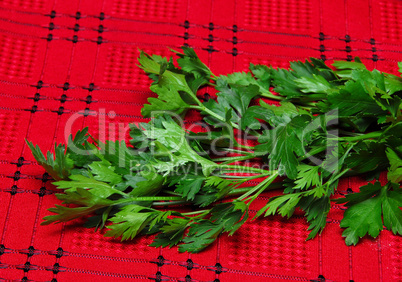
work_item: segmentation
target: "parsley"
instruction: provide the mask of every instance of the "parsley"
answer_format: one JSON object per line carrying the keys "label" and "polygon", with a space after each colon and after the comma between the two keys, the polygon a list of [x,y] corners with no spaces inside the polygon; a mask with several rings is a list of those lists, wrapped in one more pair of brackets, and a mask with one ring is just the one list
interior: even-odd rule
{"label": "parsley", "polygon": [[[341,223],[346,244],[355,244],[365,235],[376,237],[385,227],[396,235],[402,235],[402,101],[402,77],[374,70],[370,72],[357,57],[354,62],[337,61],[330,68],[321,61],[313,58],[304,62],[291,62],[291,69],[276,69],[263,65],[250,65],[250,72],[236,72],[218,77],[200,60],[194,50],[183,46],[183,53],[175,51],[178,60],[140,52],[139,65],[153,81],[150,89],[158,96],[150,98],[142,110],[143,117],[152,117],[149,123],[130,124],[130,147],[123,141],[101,143],[90,139],[87,128],[69,137],[67,145],[55,145],[54,153],[43,154],[39,147],[27,142],[35,158],[55,180],[54,184],[64,193],[55,194],[60,201],[73,206],[58,205],[48,210],[54,214],[47,216],[42,224],[64,222],[90,215],[85,226],[108,229],[105,235],[128,240],[144,234],[157,234],[151,246],[179,246],[179,251],[198,252],[208,247],[222,233],[233,234],[249,217],[250,204],[263,192],[270,189],[283,189],[283,194],[272,198],[256,214],[254,218],[278,214],[290,218],[296,209],[304,210],[310,233],[307,239],[313,238],[324,229],[332,202],[347,208]],[[356,175],[370,180],[377,179],[381,172],[387,172],[388,183],[376,182],[360,187],[360,192],[333,199],[340,178]],[[185,117],[187,110],[197,110],[202,116],[207,132],[194,132],[181,127],[176,118]],[[215,87],[217,98],[201,102],[196,93],[205,86]],[[258,185],[248,187],[244,184],[253,179],[262,179]],[[256,160],[264,164],[261,169],[247,164]],[[270,105],[266,99],[279,101],[277,106]],[[194,211],[185,212],[181,206],[190,206]],[[398,63],[401,73],[402,63]]]}

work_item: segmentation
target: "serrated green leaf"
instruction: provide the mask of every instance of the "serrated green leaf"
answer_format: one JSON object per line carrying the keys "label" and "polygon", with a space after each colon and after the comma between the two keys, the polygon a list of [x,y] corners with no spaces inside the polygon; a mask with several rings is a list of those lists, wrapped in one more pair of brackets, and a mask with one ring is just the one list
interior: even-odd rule
{"label": "serrated green leaf", "polygon": [[139,232],[143,230],[149,222],[153,220],[157,215],[157,213],[147,208],[141,206],[135,205],[127,205],[122,207],[120,211],[115,214],[110,220],[114,224],[107,226],[110,230],[105,233],[105,236],[110,237],[114,237],[116,238],[121,237],[122,241],[135,238]]}
{"label": "serrated green leaf", "polygon": [[330,88],[331,90],[331,86],[328,81],[323,78],[322,76],[313,74],[312,78],[306,77],[302,77],[298,79],[294,80],[300,88],[300,91],[304,93],[327,93]]}
{"label": "serrated green leaf", "polygon": [[292,194],[286,194],[279,196],[271,198],[267,204],[263,208],[258,211],[254,218],[256,218],[260,216],[264,213],[266,214],[263,216],[268,216],[272,215],[279,214],[284,217],[287,216],[288,218],[292,216],[295,209],[303,194],[299,193],[294,193]]}
{"label": "serrated green leaf", "polygon": [[154,166],[156,168],[161,172],[168,173],[175,167],[186,164],[188,162],[194,162],[200,164],[204,175],[207,176],[216,168],[216,164],[209,160],[200,156],[192,149],[187,140],[185,131],[169,117],[160,117],[159,120],[162,124],[162,128],[153,127],[152,130],[148,130],[143,133],[150,139],[157,140],[160,144],[157,149],[161,154],[169,157],[172,162],[168,163],[159,161],[155,161]]}
{"label": "serrated green leaf", "polygon": [[149,196],[156,195],[162,188],[165,178],[161,175],[153,171],[143,171],[134,176],[132,175],[125,175],[125,179],[129,181],[126,183],[134,189],[129,193],[131,197],[145,196]]}
{"label": "serrated green leaf", "polygon": [[[221,78],[219,78],[216,83],[217,83],[216,88],[219,92],[217,94],[217,102],[210,100],[204,103],[203,105],[216,114],[221,117],[221,120],[217,122],[222,124],[222,120],[226,120],[228,114],[231,115],[230,121],[237,124],[239,123],[241,118],[245,113],[252,99],[259,95],[260,95],[259,86],[251,84],[247,86],[244,86],[236,84],[230,84],[226,81]],[[208,117],[207,122],[211,124],[216,124],[216,118],[212,117]]]}
{"label": "serrated green leaf", "polygon": [[328,196],[323,196],[319,198],[312,196],[306,196],[301,199],[298,205],[301,209],[305,211],[307,220],[309,224],[309,226],[307,230],[311,230],[306,240],[313,239],[319,232],[320,234],[326,225],[327,217],[331,206],[330,204],[330,200]]}
{"label": "serrated green leaf", "polygon": [[46,157],[46,159],[42,152],[37,144],[36,148],[30,141],[26,141],[28,146],[30,149],[33,155],[40,165],[43,166],[46,171],[51,175],[53,179],[58,180],[65,179],[70,175],[71,171],[74,167],[74,161],[65,154],[66,148],[64,145],[60,144],[59,145],[55,144],[54,147],[55,155],[54,155],[48,151]]}
{"label": "serrated green leaf", "polygon": [[393,182],[394,183],[398,183],[402,182],[402,160],[391,148],[387,148],[386,150],[386,154],[389,161],[390,165],[387,176],[389,181]]}
{"label": "serrated green leaf", "polygon": [[91,171],[94,175],[94,179],[101,181],[111,183],[109,184],[113,185],[117,184],[123,181],[122,176],[114,172],[116,168],[112,167],[110,162],[106,161],[99,161],[97,162],[93,162],[89,165],[88,165]]}
{"label": "serrated green leaf", "polygon": [[241,126],[244,131],[247,128],[253,129],[257,130],[261,128],[261,123],[256,119],[259,119],[267,121],[271,120],[271,119],[274,115],[272,111],[267,109],[260,106],[250,106],[246,111],[241,120]]}
{"label": "serrated green leaf", "polygon": [[253,74],[256,79],[257,84],[261,87],[261,91],[269,91],[271,84],[271,72],[269,67],[265,65],[255,65],[251,63],[249,68]]}
{"label": "serrated green leaf", "polygon": [[250,70],[252,71],[252,75],[250,72],[236,72],[226,75],[222,75],[218,78],[231,85],[246,86],[254,85],[258,87],[258,88],[261,93],[269,91],[270,83],[270,70],[267,66],[263,65],[256,65],[250,64]]}
{"label": "serrated green leaf", "polygon": [[215,223],[208,220],[202,220],[190,226],[189,232],[187,236],[182,240],[183,244],[179,245],[179,251],[182,252],[198,253],[207,247],[214,242],[221,232],[222,232],[223,228],[220,224]]}
{"label": "serrated green leaf", "polygon": [[365,65],[361,62],[359,58],[355,57],[355,62],[345,61],[336,61],[331,65],[337,69],[335,72],[337,75],[343,78],[350,78],[351,74],[353,70],[364,70],[366,69]]}
{"label": "serrated green leaf", "polygon": [[239,185],[233,181],[216,176],[213,175],[206,178],[204,184],[201,189],[200,193],[196,194],[194,198],[194,204],[198,205],[201,207],[206,207],[220,199],[224,197],[231,191]]}
{"label": "serrated green leaf", "polygon": [[190,227],[189,232],[183,240],[183,244],[179,245],[179,251],[182,252],[188,251],[194,253],[198,252],[204,249],[216,240],[217,236],[223,232],[229,232],[229,235],[233,234],[247,219],[247,214],[248,208],[244,202],[238,201],[227,203],[222,203],[213,207],[211,211],[211,220],[199,220],[193,223]]}
{"label": "serrated green leaf", "polygon": [[55,208],[50,208],[47,210],[53,213],[56,213],[56,215],[45,216],[43,219],[44,221],[40,224],[43,225],[48,225],[52,223],[56,223],[67,222],[81,217],[90,214],[100,207],[81,207],[71,208],[64,206],[62,206],[57,204],[56,203]]}
{"label": "serrated green leaf", "polygon": [[228,84],[234,84],[243,86],[247,86],[251,84],[257,84],[255,79],[254,78],[251,73],[247,72],[235,72],[233,73],[219,76],[219,79],[224,81]]}
{"label": "serrated green leaf", "polygon": [[377,237],[379,233],[383,228],[381,216],[381,199],[378,197],[374,197],[360,202],[348,208],[345,213],[340,225],[342,228],[346,228],[342,235],[345,239],[346,244],[349,245],[353,244],[356,245],[360,238],[368,234],[373,237]]}
{"label": "serrated green leaf", "polygon": [[184,236],[187,226],[188,228],[189,219],[179,218],[172,218],[167,220],[165,224],[160,227],[160,232],[155,238],[153,242],[150,246],[157,247],[165,247],[169,246],[170,248],[177,244],[181,242]]}
{"label": "serrated green leaf", "polygon": [[348,167],[353,168],[354,171],[361,173],[378,170],[382,171],[386,169],[388,165],[386,156],[385,151],[386,147],[384,143],[374,141],[370,141],[365,142],[361,142],[355,146],[352,153],[345,159],[345,163]]}
{"label": "serrated green leaf", "polygon": [[[299,61],[290,63],[291,67],[291,70],[279,69],[275,70],[271,68],[271,73],[272,83],[274,87],[274,91],[290,99],[301,97],[306,97],[306,94],[301,90],[303,89],[308,92],[305,87],[314,85],[315,88],[323,89],[324,85],[331,83],[337,79],[332,70],[327,67],[320,61],[312,58],[311,62],[305,61],[304,63]],[[303,78],[301,82],[297,82],[299,78]],[[323,82],[327,80],[327,83]]]}
{"label": "serrated green leaf", "polygon": [[180,180],[176,186],[175,192],[179,193],[185,198],[188,200],[194,200],[195,195],[200,191],[205,179],[207,179],[203,176],[193,175],[187,175],[187,177],[183,179]]}
{"label": "serrated green leaf", "polygon": [[273,117],[272,117],[268,120],[271,125],[276,126],[287,122],[292,118],[296,116],[301,114],[301,112],[296,107],[293,103],[287,102],[285,101],[281,102],[279,106],[272,105],[268,104],[261,100],[260,103],[261,107],[262,107],[269,110],[273,113]]}
{"label": "serrated green leaf", "polygon": [[189,108],[190,104],[197,104],[198,99],[196,98],[194,93],[187,82],[184,74],[176,72],[163,68],[164,62],[160,63],[154,58],[143,52],[141,52],[139,60],[140,66],[145,72],[158,76],[158,78],[150,89],[154,91],[160,96],[157,98],[149,98],[150,105],[143,106],[142,113],[145,117],[149,117],[153,114],[159,115],[164,111],[172,111],[178,114],[182,113]]}
{"label": "serrated green leaf", "polygon": [[160,60],[154,59],[158,57],[152,57],[150,56],[146,53],[142,51],[140,51],[140,56],[138,59],[140,66],[145,72],[150,73],[159,74],[160,72],[160,70],[161,60],[159,59]]}
{"label": "serrated green leaf", "polygon": [[373,98],[369,96],[364,87],[360,82],[348,81],[343,88],[338,91],[333,92],[328,95],[328,102],[329,108],[324,110],[337,109],[341,117],[354,116],[359,114],[368,115],[373,115],[378,116],[387,114],[376,102]]}
{"label": "serrated green leaf", "polygon": [[113,207],[114,206],[110,206],[108,207],[102,208],[95,211],[96,215],[88,217],[83,225],[86,228],[95,228],[95,231],[97,231],[104,228],[105,225],[112,211]]}
{"label": "serrated green leaf", "polygon": [[226,179],[216,176],[210,176],[206,179],[205,184],[205,186],[209,186],[210,187],[215,191],[216,191],[216,200],[217,200],[225,196],[230,190],[234,189],[237,185],[236,183],[230,180]]}
{"label": "serrated green leaf", "polygon": [[360,192],[358,193],[354,193],[348,194],[343,198],[339,198],[335,200],[334,201],[339,204],[347,203],[346,206],[351,206],[360,202],[371,198],[375,195],[379,193],[383,187],[380,182],[375,182],[374,184],[370,183],[361,187],[360,188]]}
{"label": "serrated green leaf", "polygon": [[320,168],[319,166],[313,166],[302,164],[298,166],[298,175],[296,180],[295,181],[296,186],[293,188],[298,189],[307,189],[313,186],[319,185],[323,184],[319,174]]}
{"label": "serrated green leaf", "polygon": [[402,196],[401,191],[398,185],[390,183],[384,186],[383,186],[378,182],[361,187],[361,192],[346,196],[346,200],[338,200],[338,203],[342,203],[348,201],[347,204],[348,207],[341,222],[341,227],[347,228],[341,236],[346,237],[346,244],[349,245],[353,244],[356,245],[359,239],[368,234],[375,238],[383,228],[383,224],[395,234],[402,234],[402,213],[401,209],[402,203]]}
{"label": "serrated green leaf", "polygon": [[149,147],[150,145],[150,141],[149,141],[141,128],[141,123],[140,123],[137,125],[133,123],[130,123],[129,125],[130,129],[130,133],[129,133],[131,138],[130,143],[131,144],[137,149],[145,149]]}
{"label": "serrated green leaf", "polygon": [[402,90],[402,78],[391,74],[386,74],[385,77],[385,84],[386,92],[390,95],[391,95]]}
{"label": "serrated green leaf", "polygon": [[142,114],[146,117],[150,117],[154,114],[161,111],[170,111],[179,114],[185,113],[190,106],[190,105],[185,102],[182,98],[179,93],[180,89],[175,88],[174,85],[165,86],[161,87],[160,85],[152,85],[150,89],[155,93],[158,94],[158,98],[152,98],[154,97],[148,98],[149,104],[145,104],[141,111]]}
{"label": "serrated green leaf", "polygon": [[256,150],[259,154],[268,155],[270,169],[274,170],[278,169],[281,174],[286,174],[287,178],[294,179],[297,177],[297,167],[299,163],[296,157],[304,155],[304,135],[303,131],[311,119],[308,115],[300,115],[294,117],[287,122],[276,127],[271,130],[265,130],[263,134],[258,140],[261,144],[256,146]]}
{"label": "serrated green leaf", "polygon": [[44,222],[41,223],[41,225],[47,225],[53,223],[66,222],[86,215],[90,214],[99,209],[109,206],[113,204],[113,200],[106,199],[90,192],[90,191],[80,188],[75,189],[77,190],[71,191],[66,191],[65,194],[56,194],[57,198],[65,203],[79,205],[81,206],[72,208],[59,205],[56,204],[56,207],[48,209],[51,213],[56,213],[56,215],[52,215],[44,217]]}
{"label": "serrated green leaf", "polygon": [[201,61],[196,53],[193,49],[186,47],[182,46],[183,54],[173,50],[180,58],[177,61],[182,70],[185,72],[193,74],[196,78],[202,77],[203,78],[209,78],[212,74],[212,73],[208,67]]}
{"label": "serrated green leaf", "polygon": [[110,185],[104,182],[96,180],[97,179],[87,177],[82,175],[71,175],[70,180],[66,181],[60,181],[52,183],[57,186],[58,189],[62,189],[66,192],[73,192],[80,188],[84,189],[88,189],[95,195],[102,198],[106,198],[114,194],[122,194],[122,192],[114,188]]}
{"label": "serrated green leaf", "polygon": [[382,207],[384,226],[388,229],[392,231],[394,235],[399,234],[397,235],[402,235],[402,209],[401,211],[402,203],[402,190],[398,185],[394,185],[394,190],[392,191],[387,190],[383,189],[382,194]]}

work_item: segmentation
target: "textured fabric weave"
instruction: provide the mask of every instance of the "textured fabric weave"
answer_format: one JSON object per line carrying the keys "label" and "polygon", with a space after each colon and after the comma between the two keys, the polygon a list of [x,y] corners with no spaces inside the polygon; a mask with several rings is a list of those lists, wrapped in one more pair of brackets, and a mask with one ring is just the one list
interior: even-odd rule
{"label": "textured fabric weave", "polygon": [[[369,67],[397,74],[397,61],[402,61],[402,0],[348,0],[342,1],[320,0],[149,0],[0,0],[0,280],[31,281],[127,281],[131,280],[174,281],[402,281],[402,239],[385,230],[377,240],[365,238],[355,247],[347,247],[342,239],[339,224],[343,211],[336,207],[331,208],[328,225],[321,236],[305,243],[307,225],[302,215],[286,221],[276,216],[247,223],[232,237],[223,236],[207,250],[199,254],[179,254],[176,249],[158,249],[147,246],[153,238],[142,238],[128,243],[103,237],[101,233],[81,227],[80,221],[60,225],[40,226],[41,218],[50,213],[46,210],[58,202],[54,195],[55,191],[44,171],[34,160],[24,141],[24,137],[48,151],[54,142],[65,142],[64,130],[71,116],[80,116],[72,126],[73,132],[87,125],[94,136],[109,135],[109,130],[101,130],[105,125],[134,122],[144,121],[140,114],[141,107],[152,94],[149,90],[150,81],[137,66],[138,48],[154,54],[169,55],[168,47],[177,49],[184,44],[191,45],[216,74],[247,70],[249,62],[269,64],[278,67],[287,67],[289,61],[314,57],[327,60],[361,58]],[[339,192],[351,188],[356,191],[363,182],[357,177],[341,182]],[[267,193],[258,198],[252,213],[264,204],[272,194]],[[189,121],[199,120],[199,115],[189,115]]]}

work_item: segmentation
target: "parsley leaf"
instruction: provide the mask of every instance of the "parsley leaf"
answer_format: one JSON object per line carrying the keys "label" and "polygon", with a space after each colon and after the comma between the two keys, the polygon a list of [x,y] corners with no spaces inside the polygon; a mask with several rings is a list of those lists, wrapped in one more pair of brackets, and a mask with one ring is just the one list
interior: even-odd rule
{"label": "parsley leaf", "polygon": [[182,71],[193,74],[196,78],[203,77],[207,77],[209,78],[212,74],[211,70],[200,60],[194,50],[190,48],[186,47],[182,47],[183,53],[183,54],[179,52],[174,51],[179,57],[177,61]]}
{"label": "parsley leaf", "polygon": [[145,131],[144,133],[149,139],[154,140],[154,144],[156,145],[156,153],[158,153],[162,156],[170,157],[171,163],[167,163],[163,161],[157,160],[154,161],[154,166],[158,171],[166,174],[170,172],[173,168],[190,162],[194,162],[200,164],[204,175],[207,176],[216,168],[216,164],[208,159],[202,157],[195,152],[187,141],[185,130],[175,123],[171,117],[167,116],[161,117],[156,121],[161,123],[161,127],[154,127],[150,130]]}
{"label": "parsley leaf", "polygon": [[179,218],[172,218],[169,220],[167,220],[165,224],[160,227],[161,233],[158,234],[150,246],[159,247],[168,247],[166,246],[172,247],[175,245],[179,244],[182,240],[184,236],[186,230],[190,221],[189,219]]}
{"label": "parsley leaf", "polygon": [[217,119],[213,116],[207,116],[205,119],[208,123],[213,125],[220,124],[224,121],[226,121],[228,114],[230,117],[230,121],[238,127],[242,116],[244,116],[249,105],[252,99],[259,95],[260,95],[259,88],[257,85],[251,84],[253,85],[244,86],[237,84],[229,84],[226,80],[222,79],[218,79],[216,88],[219,92],[217,94],[217,102],[211,99],[204,103],[205,107],[216,114],[221,119]]}
{"label": "parsley leaf", "polygon": [[390,167],[388,173],[388,180],[394,183],[398,183],[402,182],[402,160],[396,153],[396,152],[389,148],[388,147],[386,151],[387,159],[388,157],[390,163]]}
{"label": "parsley leaf", "polygon": [[118,183],[122,182],[122,176],[114,172],[115,168],[113,166],[112,167],[110,162],[106,161],[97,161],[99,162],[94,162],[89,165],[89,167],[92,173],[95,174],[94,179],[101,181],[110,183],[112,185],[118,184]]}
{"label": "parsley leaf", "polygon": [[114,215],[114,216],[109,220],[115,224],[108,226],[109,230],[106,232],[105,236],[110,237],[114,237],[116,238],[121,236],[123,240],[133,239],[140,232],[145,228],[147,224],[151,222],[157,215],[154,211],[150,209],[145,207],[132,204],[133,205],[127,205],[121,208],[121,210]]}
{"label": "parsley leaf", "polygon": [[369,184],[360,188],[360,193],[350,195],[346,195],[345,199],[341,199],[336,202],[341,203],[347,202],[348,209],[346,211],[344,217],[341,222],[341,227],[346,228],[342,235],[342,236],[346,237],[346,245],[356,244],[358,240],[367,234],[373,237],[377,237],[379,233],[383,228],[383,224],[388,228],[392,230],[394,234],[402,234],[402,212],[400,208],[402,205],[402,193],[399,187],[394,184],[387,184],[386,186],[382,186],[378,181],[374,184]]}
{"label": "parsley leaf", "polygon": [[99,209],[112,205],[113,201],[105,198],[103,195],[98,195],[91,192],[82,188],[78,188],[74,190],[66,190],[64,194],[56,194],[57,198],[63,201],[63,203],[80,205],[80,207],[74,207],[74,208],[58,205],[54,208],[47,209],[53,213],[57,214],[44,217],[44,222],[41,223],[41,225],[47,225],[52,223],[65,222],[87,215]]}
{"label": "parsley leaf", "polygon": [[[55,155],[48,151],[46,157],[43,154],[38,146],[35,147],[32,142],[26,141],[33,155],[40,165],[42,165],[45,169],[55,180],[59,180],[67,178],[70,174],[75,164],[82,165],[86,163],[86,161],[82,161],[83,159],[90,160],[85,154],[80,153],[76,153],[76,148],[82,151],[88,149],[87,137],[88,129],[86,128],[81,131],[77,132],[74,139],[72,139],[72,135],[69,136],[69,145],[67,146],[60,144],[59,145],[55,144],[54,147]],[[84,147],[83,143],[86,143]]]}
{"label": "parsley leaf", "polygon": [[65,180],[52,183],[57,186],[58,189],[62,189],[66,191],[73,192],[80,188],[90,190],[94,194],[102,198],[106,198],[114,194],[122,194],[121,191],[114,188],[109,184],[95,179],[91,177],[87,177],[82,175],[72,175],[68,178],[71,180]]}
{"label": "parsley leaf", "polygon": [[322,184],[322,180],[320,176],[320,166],[313,166],[302,164],[298,166],[298,174],[297,178],[294,183],[297,185],[293,188],[296,189],[307,189],[313,186],[321,185]]}
{"label": "parsley leaf", "polygon": [[327,216],[330,210],[330,200],[328,196],[324,196],[319,198],[312,197],[306,197],[302,198],[298,206],[303,210],[304,210],[306,214],[306,218],[309,223],[309,227],[308,230],[312,230],[307,238],[307,240],[314,238],[317,234],[323,230],[326,224],[327,220]]}
{"label": "parsley leaf", "polygon": [[[311,58],[311,62],[306,61],[304,62],[291,62],[291,70],[279,69],[275,70],[271,68],[271,72],[272,84],[275,86],[274,91],[279,94],[288,98],[296,98],[305,97],[305,93],[314,93],[314,89],[319,89],[322,94],[324,89],[329,89],[330,85],[336,83],[337,78],[331,69],[317,59]],[[320,95],[316,96],[324,98],[327,95]]]}
{"label": "parsley leaf", "polygon": [[248,208],[243,202],[234,201],[230,203],[222,203],[215,206],[211,211],[211,220],[198,220],[190,226],[189,232],[183,240],[183,244],[179,246],[179,250],[183,252],[186,251],[195,253],[201,251],[213,242],[214,242],[218,235],[224,232],[229,232],[230,235],[243,224],[247,218],[245,214]]}
{"label": "parsley leaf", "polygon": [[299,115],[292,118],[287,116],[283,119],[283,123],[270,130],[265,130],[263,134],[258,141],[261,144],[256,146],[256,150],[259,154],[268,155],[270,168],[273,169],[278,169],[283,176],[285,173],[288,178],[293,179],[297,177],[297,167],[299,163],[296,156],[301,156],[305,154],[304,145],[304,130],[306,126],[311,120],[310,116],[306,115]]}
{"label": "parsley leaf", "polygon": [[141,68],[147,73],[158,76],[156,82],[151,86],[151,90],[158,94],[158,98],[150,98],[147,100],[151,103],[143,106],[142,113],[145,117],[150,117],[154,113],[160,113],[163,111],[172,111],[178,114],[182,113],[189,108],[191,104],[197,104],[198,99],[196,98],[194,93],[187,82],[184,74],[179,73],[166,69],[166,65],[162,64],[144,52],[141,52],[139,60]]}
{"label": "parsley leaf", "polygon": [[290,194],[287,194],[275,197],[270,199],[266,206],[259,210],[256,215],[255,218],[261,216],[264,212],[266,216],[273,215],[277,213],[284,217],[287,216],[288,218],[292,216],[294,212],[296,207],[300,200],[302,196],[302,193],[294,193]]}
{"label": "parsley leaf", "polygon": [[203,185],[205,180],[205,176],[195,175],[188,175],[184,178],[178,179],[176,179],[170,183],[170,186],[175,185],[176,185],[176,187],[175,192],[179,193],[184,196],[188,200],[194,200],[195,196],[201,189],[202,185]]}

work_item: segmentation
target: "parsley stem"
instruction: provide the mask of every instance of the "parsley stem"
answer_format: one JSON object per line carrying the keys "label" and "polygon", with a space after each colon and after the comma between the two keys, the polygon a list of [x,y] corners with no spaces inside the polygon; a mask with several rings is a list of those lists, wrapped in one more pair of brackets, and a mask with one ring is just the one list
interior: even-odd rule
{"label": "parsley stem", "polygon": [[234,153],[243,154],[253,154],[255,153],[251,152],[239,150],[228,148],[222,148],[221,150]]}
{"label": "parsley stem", "polygon": [[304,160],[312,156],[322,152],[326,150],[328,148],[324,146],[323,147],[319,147],[308,152],[304,155],[298,158],[299,162],[300,161]]}
{"label": "parsley stem", "polygon": [[233,170],[232,174],[233,173],[237,172],[254,173],[267,174],[269,171],[262,169],[252,167],[237,165],[218,165],[218,168]]}
{"label": "parsley stem", "polygon": [[205,213],[205,214],[210,212],[210,209],[206,209],[206,210],[193,211],[193,212],[182,213],[182,215],[186,216],[191,215],[200,214]]}
{"label": "parsley stem", "polygon": [[165,196],[167,197],[161,196],[145,196],[143,197],[133,197],[120,200],[115,203],[119,204],[128,202],[141,201],[168,201],[183,200],[183,198],[181,197],[173,197]]}
{"label": "parsley stem", "polygon": [[340,139],[347,142],[354,142],[362,140],[377,138],[381,136],[384,132],[371,132],[369,133],[357,136],[349,137],[342,137],[338,138]]}
{"label": "parsley stem", "polygon": [[[190,108],[201,111],[202,112],[208,113],[211,116],[217,119],[222,122],[226,122],[225,118],[217,114],[205,107],[202,103],[198,101],[199,102],[199,106],[193,105],[190,106]],[[235,128],[238,129],[240,129],[238,125],[232,122],[230,122],[230,125]]]}
{"label": "parsley stem", "polygon": [[162,206],[177,205],[190,204],[190,202],[186,201],[168,201],[166,202],[153,202],[152,205],[155,206]]}
{"label": "parsley stem", "polygon": [[251,159],[255,157],[254,155],[249,155],[245,156],[241,156],[231,157],[217,158],[212,160],[215,161],[222,161],[225,163],[221,163],[221,165],[233,163],[239,161],[241,161]]}
{"label": "parsley stem", "polygon": [[238,196],[238,200],[242,200],[253,194],[253,193],[257,191],[257,193],[251,198],[251,202],[248,203],[248,205],[263,191],[274,181],[279,174],[278,171],[272,171],[270,176],[265,179],[260,183],[246,193],[239,197]]}
{"label": "parsley stem", "polygon": [[246,177],[244,176],[233,175],[223,174],[214,174],[214,176],[217,176],[222,178],[235,179],[243,179]]}
{"label": "parsley stem", "polygon": [[254,149],[255,148],[251,146],[243,145],[238,143],[234,146],[237,147],[250,150]]}
{"label": "parsley stem", "polygon": [[263,92],[265,93],[261,93],[261,95],[262,97],[270,99],[275,100],[281,101],[285,99],[284,97],[272,94],[271,92]]}
{"label": "parsley stem", "polygon": [[183,196],[179,193],[178,193],[168,190],[162,190],[161,192],[172,195],[177,196]]}

